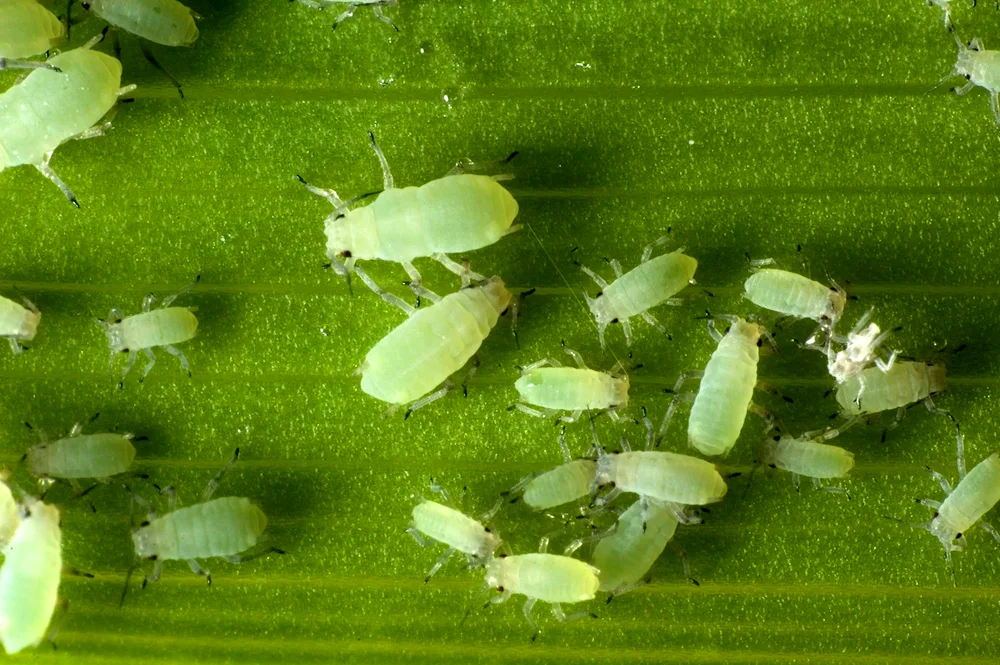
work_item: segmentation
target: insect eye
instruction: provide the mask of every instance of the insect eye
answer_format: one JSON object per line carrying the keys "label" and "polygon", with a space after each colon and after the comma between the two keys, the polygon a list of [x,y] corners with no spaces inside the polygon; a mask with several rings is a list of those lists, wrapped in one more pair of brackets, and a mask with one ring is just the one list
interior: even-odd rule
{"label": "insect eye", "polygon": [[81,7],[85,10],[90,10],[90,3],[81,3]]}
{"label": "insect eye", "polygon": [[148,557],[148,560],[152,561],[156,561],[158,559],[158,555],[150,555],[152,556]]}
{"label": "insect eye", "polygon": [[489,527],[484,527],[485,532],[488,533],[492,533]]}
{"label": "insect eye", "polygon": [[127,348],[120,350],[120,353],[128,353],[129,351],[129,349]]}
{"label": "insect eye", "polygon": [[595,297],[597,297],[598,298],[603,296],[603,291],[598,291]]}
{"label": "insect eye", "polygon": [[961,539],[963,535],[960,531],[959,533],[956,534],[955,539]]}
{"label": "insect eye", "polygon": [[758,339],[756,344],[758,348],[763,346],[763,341],[762,339]]}
{"label": "insect eye", "polygon": [[768,464],[769,467],[773,469],[775,469],[777,468],[775,464]]}
{"label": "insect eye", "polygon": [[939,512],[937,511],[935,511],[933,515],[932,519],[937,519],[939,516]]}
{"label": "insect eye", "polygon": [[498,586],[497,589],[497,591],[503,592],[504,591],[504,587],[502,586]]}
{"label": "insect eye", "polygon": [[353,256],[352,255],[351,251],[349,251],[345,250],[341,255],[342,256],[345,258],[350,258]]}
{"label": "insect eye", "polygon": [[503,553],[499,555],[499,558],[503,559],[507,557],[507,556],[508,555]]}
{"label": "insect eye", "polygon": [[145,527],[150,525],[150,523],[147,519],[147,521],[143,521],[140,525],[140,527]]}
{"label": "insect eye", "polygon": [[610,323],[615,324],[619,323],[619,319],[617,318],[615,318],[611,320]]}
{"label": "insect eye", "polygon": [[775,435],[773,438],[774,441],[780,441],[780,435]]}

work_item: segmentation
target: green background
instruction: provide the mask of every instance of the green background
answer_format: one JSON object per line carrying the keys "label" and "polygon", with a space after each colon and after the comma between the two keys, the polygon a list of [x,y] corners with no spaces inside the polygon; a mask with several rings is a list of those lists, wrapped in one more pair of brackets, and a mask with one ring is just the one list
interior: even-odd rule
{"label": "green background", "polygon": [[[880,444],[883,421],[841,437],[859,463],[845,484],[854,499],[793,488],[787,474],[758,475],[746,499],[744,476],[701,525],[677,531],[701,587],[689,585],[669,552],[654,567],[655,582],[606,606],[601,598],[585,606],[601,618],[559,626],[541,603],[535,610],[543,632],[533,645],[518,600],[482,611],[481,576],[453,561],[425,587],[423,579],[441,548],[422,550],[404,533],[412,506],[433,476],[456,492],[465,485],[479,511],[526,474],[560,462],[552,423],[509,412],[517,366],[559,352],[562,339],[602,369],[627,353],[619,329],[610,330],[611,350],[602,356],[591,319],[574,291],[594,288],[572,264],[568,252],[609,276],[603,256],[633,267],[645,245],[667,231],[699,261],[698,287],[685,291],[686,306],[656,310],[674,341],[636,321],[631,413],[645,404],[658,419],[678,373],[703,366],[715,346],[695,318],[705,310],[746,315],[755,309],[740,297],[747,253],[799,270],[798,244],[819,280],[828,273],[857,296],[844,319],[848,324],[872,305],[883,327],[904,326],[892,345],[910,355],[947,361],[953,390],[937,401],[962,421],[971,466],[994,450],[997,425],[1000,199],[996,190],[1000,136],[982,89],[961,99],[933,86],[953,65],[956,47],[937,10],[914,0],[736,2],[406,0],[386,12],[401,30],[396,34],[364,9],[332,33],[333,14],[278,0],[200,2],[202,36],[192,49],[153,49],[186,87],[186,102],[142,59],[135,38],[123,36],[124,82],[141,86],[108,137],[61,146],[51,164],[81,199],[76,211],[29,166],[0,174],[0,292],[24,291],[44,311],[39,335],[26,355],[0,354],[2,460],[12,464],[36,440],[23,421],[56,433],[98,411],[98,425],[149,435],[139,446],[139,468],[191,501],[238,445],[244,454],[219,493],[252,497],[269,515],[268,541],[289,553],[239,566],[210,559],[211,589],[182,562],[168,562],[162,581],[117,603],[131,556],[126,495],[114,485],[91,493],[98,514],[78,502],[64,507],[64,558],[96,579],[65,578],[61,589],[72,604],[55,652],[45,645],[23,659],[35,662],[679,663],[997,662],[999,546],[982,530],[969,534],[970,551],[956,555],[957,588],[953,586],[938,543],[927,534],[880,518],[928,519],[913,497],[941,497],[924,464],[954,476],[954,428],[918,407]],[[469,256],[480,273],[499,274],[516,290],[539,289],[524,305],[518,351],[504,319],[482,347],[483,365],[464,400],[458,392],[404,421],[361,392],[353,372],[369,348],[402,320],[402,314],[323,270],[327,203],[303,190],[295,174],[349,197],[378,187],[382,179],[364,132],[374,130],[401,186],[441,177],[458,158],[497,159],[519,149],[511,184],[526,230]],[[143,385],[134,374],[119,392],[108,377],[106,339],[92,320],[116,306],[135,314],[145,293],[170,294],[200,273],[204,283],[178,303],[199,307],[200,336],[182,347],[192,362],[193,380],[166,354]],[[793,406],[763,395],[795,432],[824,426],[835,407],[822,357],[792,344],[811,330],[802,323],[780,334],[781,354],[762,358],[760,375],[796,400]],[[560,522],[514,505],[499,514],[498,527],[519,553]],[[1000,47],[1000,18],[991,3],[955,4],[959,36]],[[762,427],[751,417],[726,466],[748,472]],[[406,296],[398,265],[365,264],[380,283]],[[419,263],[429,288],[448,293],[457,281],[426,260]],[[605,444],[625,433],[638,444],[642,429],[599,422]],[[588,428],[581,422],[567,434],[577,455],[587,447]],[[103,27],[93,18],[75,28],[74,44]],[[683,417],[665,445],[684,450]],[[960,355],[939,350],[967,343]]]}

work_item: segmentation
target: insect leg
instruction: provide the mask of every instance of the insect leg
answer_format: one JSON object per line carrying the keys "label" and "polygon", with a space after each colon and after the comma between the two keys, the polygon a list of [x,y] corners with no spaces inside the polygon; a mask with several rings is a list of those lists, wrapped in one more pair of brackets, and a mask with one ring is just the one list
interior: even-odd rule
{"label": "insect leg", "polygon": [[157,583],[160,579],[162,574],[163,564],[162,560],[157,559],[154,565],[154,569],[152,574],[144,577],[141,587],[144,589],[149,582]]}
{"label": "insect leg", "polygon": [[938,510],[941,506],[941,502],[935,500],[927,499],[915,499],[915,503],[930,508],[934,510]]}
{"label": "insect leg", "polygon": [[177,89],[181,98],[184,99],[185,97],[181,84],[163,65],[158,62],[145,39],[139,39],[140,50],[147,61],[163,74]]}
{"label": "insect leg", "polygon": [[966,469],[964,453],[964,435],[961,431],[959,425],[956,421],[956,454],[959,483],[966,475]]}
{"label": "insect leg", "polygon": [[23,349],[17,338],[13,336],[7,337],[14,354],[17,355],[21,353]]}
{"label": "insect leg", "polygon": [[138,352],[134,350],[130,350],[128,353],[128,357],[121,378],[119,382],[119,388],[121,388],[125,379],[137,360]]}
{"label": "insect leg", "polygon": [[300,175],[295,175],[296,179],[307,188],[308,191],[327,200],[335,208],[337,213],[347,213],[347,207],[343,200],[339,197],[335,190],[318,188],[304,180]]}
{"label": "insect leg", "polygon": [[796,492],[800,492],[800,479],[799,474],[793,472],[791,475],[792,481],[795,488]]}
{"label": "insect leg", "polygon": [[530,641],[534,642],[540,632],[539,628],[532,617],[532,611],[537,599],[528,597],[523,607],[523,612],[526,619],[533,631]]}
{"label": "insect leg", "polygon": [[211,479],[202,494],[202,500],[206,501],[210,499],[216,490],[227,472],[235,465],[239,458],[240,453],[240,449],[236,448],[233,458]]}
{"label": "insect leg", "polygon": [[161,305],[162,309],[168,307],[179,297],[189,292],[199,284],[202,275],[197,275],[193,282],[185,286],[175,293],[165,298],[164,299]]}
{"label": "insect leg", "polygon": [[934,470],[929,467],[925,467],[935,481],[936,480],[946,495],[950,495],[952,491],[952,487],[948,480],[940,473]]}
{"label": "insect leg", "polygon": [[156,301],[156,297],[152,293],[148,293],[144,298],[142,305],[142,313],[148,313],[153,305]]}
{"label": "insect leg", "polygon": [[521,403],[517,403],[508,408],[509,411],[515,409],[521,412],[535,417],[544,418],[552,417],[558,414],[558,411],[550,410],[543,411],[526,405]]}
{"label": "insect leg", "polygon": [[750,258],[749,254],[746,254],[748,265],[752,268],[758,268],[769,265],[775,265],[776,261],[772,258],[768,258],[753,260]]}
{"label": "insect leg", "polygon": [[210,571],[203,569],[197,560],[192,558],[187,560],[189,566],[193,573],[200,575],[206,578],[208,587],[212,585],[212,580]]}
{"label": "insect leg", "polygon": [[476,373],[481,363],[481,362],[477,352],[473,357],[471,366],[462,383],[463,396],[467,398],[468,392],[467,385]]}
{"label": "insect leg", "polygon": [[431,258],[437,261],[444,267],[451,272],[459,276],[463,279],[463,286],[467,285],[467,281],[486,281],[486,276],[471,271],[467,260],[460,264],[449,257],[444,253],[440,253],[431,254]]}
{"label": "insect leg", "polygon": [[815,490],[844,494],[850,501],[850,495],[846,489],[838,486],[824,486],[818,477],[812,479]]}
{"label": "insect leg", "polygon": [[393,28],[397,33],[400,30],[394,24],[391,19],[383,14],[380,4],[373,4],[371,7],[374,15],[377,19]]}
{"label": "insect leg", "polygon": [[662,334],[666,336],[668,340],[672,340],[672,335],[667,330],[653,315],[647,311],[641,313],[640,316],[650,325],[657,329]]}
{"label": "insect leg", "polygon": [[166,345],[164,348],[167,352],[176,357],[179,361],[182,367],[183,371],[185,371],[190,378],[191,376],[191,372],[189,368],[189,363],[182,351],[171,345]]}
{"label": "insect leg", "polygon": [[426,396],[410,404],[405,412],[404,419],[409,418],[413,412],[443,397],[453,389],[453,382],[449,377],[445,382],[442,388],[437,391]]}
{"label": "insect leg", "polygon": [[[643,263],[647,262],[651,258],[652,253],[655,249],[664,245],[670,241],[669,228],[668,229],[668,235],[663,236],[646,246],[641,256],[640,262]],[[681,247],[674,251],[679,252],[683,252],[685,248]]]}
{"label": "insect leg", "polygon": [[57,186],[63,194],[75,207],[80,208],[80,206],[75,195],[72,191],[59,177],[49,165],[49,161],[53,153],[49,152],[46,156],[43,162],[34,165],[39,172]]}
{"label": "insect leg", "polygon": [[963,96],[971,91],[977,86],[970,81],[962,86],[950,89],[958,96]]}
{"label": "insect leg", "polygon": [[140,376],[139,382],[142,383],[146,377],[155,365],[156,359],[154,352],[149,348],[142,349],[142,350],[148,361],[146,366],[141,377]]}
{"label": "insect leg", "polygon": [[979,523],[980,526],[996,540],[1000,544],[1000,532],[988,522],[981,520]]}
{"label": "insect leg", "polygon": [[578,409],[567,416],[561,416],[560,419],[562,422],[566,422],[571,423],[578,421],[582,414],[584,410]]}
{"label": "insect leg", "polygon": [[578,267],[586,274],[602,289],[608,288],[608,283],[601,277],[593,271],[587,267],[577,262]]}
{"label": "insect leg", "polygon": [[628,318],[621,318],[620,321],[623,331],[625,337],[626,345],[630,347],[632,342],[632,335],[631,326],[630,322]]}
{"label": "insect leg", "polygon": [[23,69],[27,70],[40,69],[48,69],[58,72],[62,71],[50,64],[43,62],[17,60],[4,58],[0,58],[0,70],[13,69]]}
{"label": "insect leg", "polygon": [[355,271],[359,278],[374,292],[384,301],[395,306],[405,312],[408,316],[413,314],[416,310],[413,306],[407,303],[397,296],[393,294],[383,291],[366,272],[359,267],[355,267]]}
{"label": "insect leg", "polygon": [[522,375],[540,367],[544,367],[548,366],[557,368],[563,365],[557,360],[551,357],[547,357],[521,368],[521,373]]}
{"label": "insect leg", "polygon": [[990,91],[989,95],[990,105],[991,110],[994,116],[995,122],[1000,126],[1000,101],[998,101],[998,93],[995,91]]}
{"label": "insect leg", "polygon": [[949,411],[936,407],[931,397],[928,397],[923,400],[923,403],[928,410],[932,413],[936,415],[941,415],[949,417],[955,423],[955,419]]}
{"label": "insect leg", "polygon": [[580,353],[574,350],[570,349],[566,346],[565,340],[562,340],[561,342],[564,352],[568,355],[575,361],[579,368],[583,369],[587,369],[587,366],[584,361]]}
{"label": "insect leg", "polygon": [[561,622],[568,622],[573,621],[587,617],[597,618],[596,615],[586,611],[581,611],[568,615],[565,614],[559,603],[551,603],[551,611],[556,619]]}
{"label": "insect leg", "polygon": [[701,586],[697,579],[693,578],[690,565],[686,551],[680,545],[671,540],[668,544],[681,561],[684,574],[688,581],[695,586]]}
{"label": "insect leg", "polygon": [[424,582],[428,583],[432,576],[436,574],[438,571],[456,551],[454,548],[448,548],[444,553],[437,561],[426,576]]}
{"label": "insect leg", "polygon": [[58,649],[55,639],[65,622],[69,611],[69,600],[64,598],[59,598],[58,602],[51,621],[51,627],[46,638],[54,651]]}
{"label": "insect leg", "polygon": [[255,559],[263,557],[273,553],[281,554],[285,554],[285,551],[275,547],[270,547],[262,551],[249,555],[226,555],[222,557],[229,563],[240,564],[245,563]]}
{"label": "insect leg", "polygon": [[[375,139],[373,132],[369,131],[368,133],[370,140],[371,146],[377,157],[383,173],[383,180],[384,182],[383,189],[388,190],[394,188],[394,180],[384,154]],[[352,4],[348,6],[348,8],[336,21],[334,27],[347,18],[353,15],[354,8],[358,5]]]}
{"label": "insect leg", "polygon": [[[177,508],[178,502],[176,490],[171,484],[162,488],[158,488],[161,494],[167,495],[168,501],[168,510],[171,512]],[[157,487],[155,483],[153,487]]]}
{"label": "insect leg", "polygon": [[358,5],[354,3],[350,3],[352,4],[348,4],[346,10],[339,15],[335,21],[333,26],[333,30],[336,30],[341,23],[349,18],[353,17],[354,12]]}

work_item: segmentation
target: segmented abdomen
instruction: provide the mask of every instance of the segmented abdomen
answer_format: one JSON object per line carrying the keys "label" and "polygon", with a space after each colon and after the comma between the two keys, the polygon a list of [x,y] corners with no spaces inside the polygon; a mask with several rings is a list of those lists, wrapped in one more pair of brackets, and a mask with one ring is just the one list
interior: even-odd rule
{"label": "segmented abdomen", "polygon": [[235,555],[248,549],[256,544],[268,521],[264,513],[247,499],[238,497],[224,497],[178,509],[155,520],[148,526],[152,548],[159,559],[188,559]]}

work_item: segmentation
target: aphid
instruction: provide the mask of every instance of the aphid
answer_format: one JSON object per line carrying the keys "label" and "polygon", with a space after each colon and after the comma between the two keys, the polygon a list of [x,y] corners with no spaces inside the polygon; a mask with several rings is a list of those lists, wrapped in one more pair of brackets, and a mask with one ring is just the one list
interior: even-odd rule
{"label": "aphid", "polygon": [[35,305],[28,299],[22,298],[23,306],[4,297],[0,297],[0,335],[7,338],[14,353],[18,354],[23,350],[20,342],[33,340],[42,315]]}
{"label": "aphid", "polygon": [[[191,9],[176,0],[84,0],[80,4],[85,10],[89,10],[112,26],[139,37],[140,48],[147,61],[163,73],[177,89],[182,99],[184,95],[180,82],[158,62],[146,42],[175,47],[191,47],[200,34],[195,20],[202,18]],[[118,50],[118,38],[115,34],[116,54]]]}
{"label": "aphid", "polygon": [[104,135],[110,127],[110,120],[105,120],[122,96],[134,90],[134,85],[120,88],[121,64],[117,59],[91,49],[103,36],[97,36],[82,47],[62,53],[50,59],[47,63],[60,70],[35,69],[22,81],[0,95],[0,170],[20,165],[32,165],[59,188],[70,202],[79,207],[76,197],[49,165],[54,149],[70,139],[86,139]]}
{"label": "aphid", "polygon": [[[838,384],[859,376],[865,369],[873,364],[882,372],[888,372],[895,363],[899,352],[894,350],[886,361],[879,357],[878,349],[890,335],[902,329],[902,326],[883,332],[876,323],[867,324],[874,310],[870,309],[858,321],[846,337],[839,336],[830,331],[823,346],[816,344],[815,339],[807,340],[805,347],[822,351],[827,357],[828,371]],[[859,390],[855,401],[859,403],[865,387],[859,380]],[[834,353],[833,343],[841,344],[842,348]]]}
{"label": "aphid", "polygon": [[536,639],[540,631],[531,614],[534,606],[538,600],[550,603],[553,615],[561,622],[571,621],[588,616],[597,617],[591,613],[583,611],[568,615],[564,613],[561,604],[587,601],[594,598],[600,585],[597,568],[569,556],[580,544],[571,544],[562,555],[547,554],[548,537],[542,537],[538,553],[519,555],[500,555],[489,560],[486,567],[485,583],[487,588],[497,589],[502,595],[491,597],[490,602],[494,604],[505,603],[514,593],[528,596],[523,608],[526,619],[533,630],[532,641]]}
{"label": "aphid", "polygon": [[[829,287],[796,273],[774,269],[762,269],[754,272],[745,282],[745,297],[758,306],[797,319],[810,319],[819,323],[824,329],[832,330],[842,314],[846,301],[846,294],[835,284]],[[751,262],[755,265],[764,265],[774,262],[772,258]]]}
{"label": "aphid", "polygon": [[233,458],[209,483],[202,495],[202,502],[178,509],[176,493],[172,485],[159,490],[168,496],[169,512],[159,517],[147,501],[130,490],[132,498],[146,509],[149,517],[131,533],[137,560],[146,559],[156,561],[153,574],[144,578],[143,584],[159,581],[164,560],[186,560],[193,573],[206,577],[207,583],[211,584],[211,573],[200,566],[198,558],[220,557],[237,564],[272,553],[284,554],[283,550],[273,547],[252,555],[239,554],[256,545],[266,526],[267,519],[263,512],[248,499],[240,497],[211,498],[226,473],[239,459],[239,447]]}
{"label": "aphid", "polygon": [[299,3],[312,8],[322,10],[339,5],[346,5],[346,9],[336,18],[333,26],[334,30],[345,20],[353,16],[355,9],[360,6],[370,7],[377,19],[387,24],[399,33],[398,28],[392,23],[391,19],[383,14],[382,7],[394,6],[398,5],[398,0],[298,0]]}
{"label": "aphid", "polygon": [[151,309],[157,298],[148,293],[143,300],[142,313],[127,317],[117,308],[112,309],[107,320],[96,319],[97,324],[103,329],[108,338],[110,349],[110,360],[109,371],[113,377],[115,360],[117,353],[128,353],[128,358],[119,385],[121,386],[136,360],[141,349],[148,361],[139,382],[143,381],[156,363],[153,347],[163,347],[169,353],[178,358],[183,370],[190,376],[189,362],[182,352],[172,345],[191,340],[195,335],[199,322],[189,307],[169,307],[175,299],[193,289],[200,280],[200,274],[193,282],[176,293],[165,298],[158,309]]}
{"label": "aphid", "polygon": [[[937,408],[931,397],[948,389],[945,364],[914,361],[899,361],[886,371],[876,367],[870,367],[837,386],[836,397],[843,416],[849,417],[897,409],[897,422],[902,419],[906,406],[922,401],[931,413],[950,416],[947,411]],[[864,385],[864,400],[858,399]]]}
{"label": "aphid", "polygon": [[[378,259],[402,263],[412,285],[419,286],[422,278],[412,262],[415,258],[431,257],[456,274],[463,275],[463,267],[447,256],[448,252],[467,252],[490,245],[519,228],[511,225],[518,212],[518,202],[497,182],[511,178],[505,175],[491,177],[463,172],[463,165],[458,165],[446,176],[417,187],[396,188],[385,157],[370,131],[371,144],[383,171],[384,186],[381,192],[363,195],[347,202],[342,201],[334,191],[317,188],[298,178],[310,191],[328,200],[336,209],[326,218],[327,256],[336,272],[348,279],[356,261]],[[361,199],[378,194],[378,198],[371,204],[351,211],[350,206]],[[482,280],[484,276],[473,274],[473,279]]]}
{"label": "aphid", "polygon": [[[76,489],[76,480],[93,478],[104,482],[113,477],[126,473],[132,465],[136,452],[132,442],[136,437],[129,433],[108,433],[82,434],[84,423],[76,423],[67,437],[49,442],[44,431],[38,430],[41,443],[31,448],[25,456],[29,470],[34,476],[44,479],[69,481]],[[89,422],[93,422],[97,418],[96,414]]]}
{"label": "aphid", "polygon": [[564,464],[544,472],[527,476],[513,488],[501,495],[516,495],[510,502],[517,502],[519,492],[525,503],[531,508],[538,511],[550,509],[579,499],[590,494],[598,463],[589,459],[573,459],[565,440],[565,425],[557,439],[563,455]]}
{"label": "aphid", "polygon": [[[591,557],[591,564],[599,570],[600,590],[610,592],[608,603],[615,596],[623,594],[647,583],[646,575],[673,537],[679,523],[675,515],[684,510],[680,506],[668,506],[655,501],[648,501],[645,509],[641,501],[636,501],[620,516],[609,534],[599,535]],[[697,585],[691,577],[687,557],[680,551],[686,577]]]}
{"label": "aphid", "polygon": [[10,475],[9,470],[4,469],[0,474],[0,550],[7,546],[13,536],[21,521],[17,503],[13,496],[10,486],[6,482]]}
{"label": "aphid", "polygon": [[[463,278],[463,289],[442,298],[418,285],[419,294],[434,302],[430,307],[417,309],[396,296],[381,290],[362,269],[356,268],[357,275],[385,301],[400,308],[410,317],[390,332],[371,349],[356,372],[362,375],[361,388],[365,393],[393,405],[390,412],[409,402],[406,415],[442,397],[453,388],[449,377],[463,367],[475,354],[510,302],[511,295],[500,278],[496,277],[465,287],[467,278]],[[427,394],[443,382],[444,386],[436,392]]]}
{"label": "aphid", "polygon": [[[690,445],[705,455],[725,455],[730,451],[740,434],[748,410],[764,418],[770,430],[771,416],[767,411],[751,402],[753,391],[757,384],[757,365],[762,337],[768,334],[761,325],[733,316],[708,317],[708,331],[718,345],[703,371],[694,371],[681,374],[674,387],[674,395],[660,428],[658,438],[662,440],[679,400],[693,401],[688,426],[688,440]],[[701,383],[697,394],[678,392],[685,381],[701,377]],[[730,320],[731,326],[724,336],[715,327],[715,318]]]}
{"label": "aphid", "polygon": [[651,259],[652,251],[669,241],[669,236],[664,236],[653,242],[644,249],[639,266],[624,274],[620,264],[616,259],[609,262],[617,278],[610,284],[590,269],[577,263],[583,272],[592,278],[602,290],[593,298],[584,293],[588,305],[596,320],[602,348],[605,347],[604,330],[610,323],[621,323],[627,346],[632,344],[630,317],[639,316],[669,338],[666,328],[647,310],[664,303],[677,304],[681,301],[671,298],[692,281],[697,268],[697,260],[683,253],[684,247]]}
{"label": "aphid", "polygon": [[[428,546],[423,535],[449,546],[426,576],[425,583],[457,552],[465,554],[470,568],[484,566],[495,550],[499,547],[501,540],[490,527],[485,525],[490,523],[501,502],[497,502],[493,508],[478,520],[450,506],[425,499],[413,508],[411,526],[407,531],[422,548]],[[447,504],[451,504],[451,500],[446,490],[431,481],[431,489],[441,495]],[[467,496],[463,489],[463,502]]]}
{"label": "aphid", "polygon": [[916,499],[917,503],[935,510],[931,521],[912,525],[928,531],[941,542],[954,580],[954,568],[950,552],[963,550],[966,545],[965,534],[977,524],[1000,542],[1000,532],[987,521],[980,519],[1000,501],[1000,456],[995,452],[978,464],[967,475],[964,457],[964,436],[956,423],[958,485],[953,488],[942,474],[929,469],[932,476],[940,485],[947,498],[942,502],[926,499]]}
{"label": "aphid", "polygon": [[816,489],[847,494],[845,488],[822,485],[822,479],[845,478],[854,465],[854,454],[844,449],[825,442],[838,436],[856,422],[855,418],[838,428],[832,428],[804,433],[798,437],[780,434],[764,440],[761,449],[760,463],[792,473],[793,486],[798,492],[800,475],[811,478]]}
{"label": "aphid", "polygon": [[[617,423],[620,419],[616,410],[625,408],[628,402],[629,380],[627,375],[619,372],[621,368],[620,362],[608,373],[588,369],[579,353],[566,347],[564,341],[563,350],[574,359],[578,368],[565,368],[554,358],[545,358],[523,368],[521,375],[514,384],[524,403],[515,404],[514,408],[533,416],[548,417],[557,415],[564,411],[571,412],[569,416],[559,416],[564,422],[575,422],[585,410],[595,409],[603,410]],[[533,408],[528,404],[542,409]]]}
{"label": "aphid", "polygon": [[[638,493],[643,506],[648,509],[649,500],[662,502],[669,508],[675,505],[705,505],[721,501],[727,492],[727,485],[714,464],[688,455],[651,450],[654,441],[652,423],[645,417],[647,429],[647,445],[644,451],[631,451],[628,441],[622,437],[620,443],[623,451],[619,453],[607,453],[599,442],[593,429],[593,445],[598,455],[596,472],[592,484],[593,505],[607,505],[623,492]],[[599,487],[613,486],[612,491],[601,497],[596,497]],[[679,521],[688,521],[679,509],[674,513]]]}
{"label": "aphid", "polygon": [[59,586],[63,569],[61,546],[60,516],[58,509],[30,496],[25,496],[19,507],[20,523],[10,541],[3,550],[5,558],[0,571],[0,640],[8,654],[15,654],[27,647],[37,646],[45,636],[57,604]]}
{"label": "aphid", "polygon": [[998,103],[998,92],[1000,92],[1000,51],[985,49],[980,38],[973,39],[967,47],[955,36],[958,47],[958,56],[952,72],[942,80],[957,76],[964,76],[968,82],[961,87],[951,89],[959,96],[965,95],[977,86],[982,87],[988,92],[991,110],[997,124],[1000,124],[1000,103]]}
{"label": "aphid", "polygon": [[66,30],[64,24],[53,14],[35,0],[0,0],[0,70],[11,68],[31,69],[40,68],[54,69],[51,63],[23,60],[48,51],[66,38]]}

